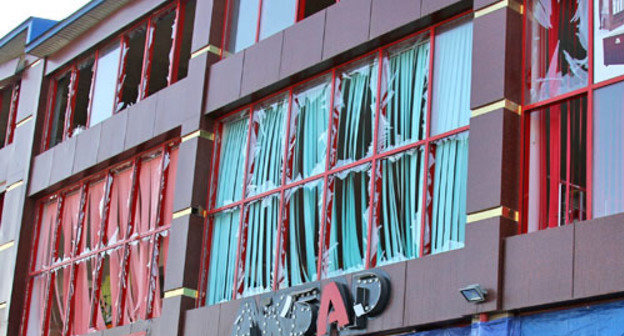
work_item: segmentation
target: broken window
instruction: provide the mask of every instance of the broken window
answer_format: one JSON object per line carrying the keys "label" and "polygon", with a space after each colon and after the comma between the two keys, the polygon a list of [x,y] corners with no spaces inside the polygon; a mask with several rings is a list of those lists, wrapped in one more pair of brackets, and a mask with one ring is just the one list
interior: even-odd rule
{"label": "broken window", "polygon": [[0,89],[0,148],[13,142],[14,133],[16,125],[17,107],[19,97],[20,83],[16,83],[10,84]]}
{"label": "broken window", "polygon": [[226,6],[227,10],[226,13],[228,25],[225,39],[224,50],[233,53],[238,52],[290,26],[299,20],[301,20],[339,1],[337,0],[321,0],[317,1],[307,0],[228,0]]}
{"label": "broken window", "polygon": [[146,64],[148,76],[147,83],[147,96],[167,86],[169,82],[170,58],[173,44],[174,32],[174,27],[176,12],[172,10],[152,19],[150,27],[150,40],[148,43],[151,53],[151,57],[146,60]]}
{"label": "broken window", "polygon": [[526,53],[527,70],[525,76],[526,96],[524,100],[528,103],[536,103],[586,86],[588,82],[588,5],[587,0],[531,0],[527,2]]}
{"label": "broken window", "polygon": [[75,98],[71,132],[72,135],[76,135],[87,127],[88,123],[90,104],[91,106],[91,94],[93,77],[94,63],[94,59],[91,59],[78,65],[77,72],[77,79],[75,93]]}
{"label": "broken window", "polygon": [[295,89],[293,96],[289,142],[289,161],[292,165],[288,170],[288,181],[300,180],[322,173],[326,168],[326,163],[331,92],[331,78],[324,76],[317,80]]}
{"label": "broken window", "polygon": [[586,179],[587,129],[587,101],[585,97],[573,99],[532,112],[527,119],[529,134],[527,141],[527,177],[528,181],[527,228],[529,232],[541,229],[565,225],[577,221],[586,219],[587,188]]}
{"label": "broken window", "polygon": [[[43,150],[52,147],[67,138],[76,135],[85,129],[99,123],[120,111],[187,76],[191,53],[192,35],[195,6],[195,0],[176,0],[137,24],[131,30],[96,50],[93,55],[80,58],[88,60],[72,64],[60,74],[54,76],[51,82],[44,140],[42,146]],[[4,120],[0,115],[0,129]]]}
{"label": "broken window", "polygon": [[142,26],[129,33],[124,38],[122,55],[122,72],[120,80],[120,98],[116,110],[119,111],[136,103],[140,98],[140,88],[143,65],[143,59],[145,52],[146,34],[147,30],[145,26]]}
{"label": "broken window", "polygon": [[[168,243],[168,234],[172,219],[173,186],[176,172],[177,150],[175,143],[168,143],[155,150],[140,155],[130,162],[85,180],[77,186],[73,186],[45,198],[39,206],[33,263],[30,269],[30,308],[25,325],[27,335],[44,335],[45,327],[48,335],[76,335],[109,328],[159,316],[161,311],[162,288]],[[43,280],[48,282],[47,288],[39,289]]]}
{"label": "broken window", "polygon": [[337,133],[337,147],[334,151],[338,162],[331,162],[335,165],[342,166],[357,161],[372,154],[373,135],[377,97],[378,69],[379,65],[376,58],[368,58],[340,70],[336,77],[334,103],[334,108],[339,111],[339,119]]}
{"label": "broken window", "polygon": [[66,73],[54,81],[53,85],[52,104],[51,115],[49,115],[50,121],[49,132],[49,142],[48,147],[52,147],[61,142],[64,138],[65,124],[65,120],[68,102],[70,79],[71,73]]}
{"label": "broken window", "polygon": [[300,84],[290,87],[266,100],[246,106],[225,116],[215,123],[215,144],[210,195],[201,281],[201,303],[215,304],[235,298],[314,281],[375,266],[463,247],[465,226],[472,36],[472,23],[466,16],[450,23],[442,23],[394,44],[379,49]]}

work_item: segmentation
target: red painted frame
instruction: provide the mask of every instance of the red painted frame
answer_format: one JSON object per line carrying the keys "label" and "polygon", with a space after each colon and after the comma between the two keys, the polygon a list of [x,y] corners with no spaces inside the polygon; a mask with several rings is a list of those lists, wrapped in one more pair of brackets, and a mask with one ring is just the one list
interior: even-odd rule
{"label": "red painted frame", "polygon": [[[37,207],[36,226],[32,243],[29,273],[27,281],[27,292],[25,296],[25,306],[22,319],[22,335],[27,335],[27,330],[34,277],[43,276],[50,278],[45,283],[45,296],[43,304],[43,320],[45,324],[40,335],[47,336],[52,295],[52,289],[50,285],[54,280],[55,272],[67,267],[70,269],[70,282],[74,289],[76,284],[75,271],[76,265],[80,262],[87,262],[94,258],[100,266],[106,252],[120,248],[124,248],[124,258],[121,263],[126,266],[120,277],[119,284],[121,301],[118,313],[122,314],[128,286],[121,286],[128,273],[130,244],[148,238],[150,239],[150,265],[158,264],[159,253],[155,253],[160,243],[159,236],[171,229],[171,223],[162,225],[165,214],[163,208],[168,183],[169,163],[169,156],[172,149],[177,147],[180,140],[176,139],[164,144],[140,153],[128,160],[109,168],[105,171],[85,178],[74,184],[38,201]],[[130,237],[135,216],[141,161],[157,153],[161,162],[161,177],[159,185],[159,200],[155,228],[151,228],[135,237]],[[129,200],[132,205],[127,209],[129,225],[123,239],[109,246],[102,247],[103,241],[108,240],[106,233],[110,210],[111,193],[114,172],[133,169],[132,186]],[[105,192],[102,199],[105,203],[101,221],[98,248],[76,257],[78,250],[84,243],[80,234],[83,228],[87,210],[86,203],[89,185],[105,180]],[[60,231],[62,227],[62,218],[65,195],[75,192],[79,190],[81,199],[76,231],[79,236],[73,238],[71,257],[55,264],[51,262],[58,257]],[[38,269],[34,269],[39,246],[39,233],[41,229],[43,209],[46,203],[56,199],[57,204],[54,240],[50,243],[53,251],[49,265]],[[102,268],[92,270],[92,291],[89,318],[89,324],[92,329],[97,314],[95,298],[99,296],[101,288]],[[73,331],[73,308],[76,304],[76,299],[74,295],[69,295],[68,300],[65,304],[66,310],[63,335],[71,335]],[[154,282],[149,282],[149,291],[155,294],[146,298],[146,312],[141,312],[142,318],[150,318],[155,317],[151,307],[153,301],[149,299],[161,294],[153,292],[157,289],[150,284]],[[122,320],[123,316],[113,316],[113,326],[124,325],[127,321]],[[132,166],[128,169],[128,162],[132,162]],[[150,274],[148,278],[154,278],[155,274]]]}
{"label": "red painted frame", "polygon": [[137,99],[139,101],[147,97],[149,77],[151,72],[151,62],[153,51],[153,30],[152,20],[171,11],[177,11],[173,27],[174,32],[170,55],[171,62],[169,66],[167,87],[179,80],[178,76],[179,58],[185,21],[185,7],[188,0],[173,0],[172,2],[153,12],[114,37],[99,45],[95,51],[82,56],[71,62],[71,64],[52,75],[49,86],[43,137],[40,151],[42,152],[50,148],[50,135],[52,128],[53,116],[57,90],[57,80],[69,72],[71,79],[69,85],[68,102],[65,114],[65,122],[63,128],[63,136],[61,142],[72,136],[72,131],[74,127],[72,120],[75,106],[75,87],[78,81],[78,65],[90,58],[94,58],[93,72],[90,91],[86,125],[88,129],[91,116],[96,72],[101,50],[108,48],[115,43],[119,43],[120,49],[120,54],[117,72],[116,85],[112,114],[117,113],[117,105],[119,101],[125,73],[126,57],[125,47],[127,43],[127,34],[142,25],[146,23],[146,37],[140,88]]}
{"label": "red painted frame", "polygon": [[[209,269],[213,227],[212,216],[223,211],[236,208],[240,209],[239,226],[238,230],[239,236],[234,274],[233,299],[242,296],[242,289],[238,282],[242,268],[241,264],[246,252],[242,246],[246,240],[247,205],[253,202],[269,196],[280,195],[280,211],[279,215],[273,276],[272,290],[277,290],[279,285],[277,280],[280,270],[280,261],[284,253],[283,248],[282,235],[288,228],[284,218],[284,193],[290,189],[314,181],[323,180],[323,212],[319,230],[320,234],[317,270],[317,280],[321,280],[324,273],[322,255],[329,245],[329,239],[327,218],[331,217],[331,204],[327,194],[332,191],[333,185],[330,178],[337,173],[342,172],[361,165],[370,164],[373,173],[377,162],[402,152],[421,147],[425,148],[425,168],[427,167],[428,156],[435,153],[434,142],[450,136],[469,131],[469,125],[458,128],[435,136],[430,135],[433,83],[433,74],[436,30],[442,26],[470,15],[472,11],[463,13],[411,34],[401,39],[328,70],[266,97],[261,100],[221,116],[214,125],[216,139],[213,143],[212,172],[209,179],[210,183],[208,192],[207,211],[199,284],[200,294],[195,305],[200,306],[205,304],[207,282]],[[379,128],[379,117],[381,113],[381,81],[384,51],[404,41],[423,35],[428,35],[430,46],[430,54],[426,133],[425,139],[395,148],[379,151],[377,144]],[[373,155],[342,166],[335,166],[336,157],[332,157],[332,149],[337,149],[337,136],[332,130],[337,128],[340,110],[334,108],[336,78],[343,68],[366,58],[370,58],[375,61],[378,68],[377,102],[375,108],[375,123],[373,131]],[[322,173],[288,183],[287,172],[291,171],[292,160],[289,143],[292,134],[290,128],[292,112],[293,92],[311,81],[331,75],[331,88],[328,144],[326,155],[325,169]],[[247,181],[253,167],[250,167],[249,158],[252,149],[250,143],[254,111],[257,106],[286,93],[288,94],[289,106],[286,122],[285,144],[281,180],[281,185],[273,189],[247,197]],[[223,121],[234,115],[247,113],[248,122],[247,143],[243,184],[242,199],[215,209],[216,190],[221,146],[221,134],[223,127]],[[377,262],[372,257],[371,244],[366,245],[364,269],[374,268]],[[367,240],[371,243],[372,225],[376,220],[374,206],[369,206]],[[424,211],[419,257],[430,253],[430,249],[424,249],[424,231],[426,215]],[[374,199],[380,181],[371,177],[369,198]],[[427,204],[427,187],[432,188],[434,182],[428,183],[425,177],[423,187],[423,207]],[[430,174],[424,168],[422,174]]]}
{"label": "red painted frame", "polygon": [[[224,9],[224,19],[222,27],[222,34],[220,56],[222,58],[226,57],[226,52],[229,52],[228,47],[230,35],[229,33],[231,29],[229,20],[230,20],[231,1],[241,1],[239,0],[227,0]],[[291,0],[296,1],[294,23],[298,22],[305,19],[305,7],[306,1],[313,1],[311,0]],[[254,44],[260,42],[260,32],[262,16],[262,12],[263,0],[256,0],[258,3],[258,11],[256,21],[255,41]],[[341,0],[335,0],[336,4]]]}
{"label": "red painted frame", "polygon": [[[522,233],[526,233],[528,229],[527,207],[528,197],[528,165],[527,148],[530,135],[528,126],[529,114],[551,106],[559,104],[582,97],[587,97],[587,110],[586,141],[587,145],[586,162],[586,202],[587,206],[586,213],[587,219],[593,219],[592,203],[593,199],[593,133],[594,95],[596,90],[617,83],[624,81],[624,75],[596,83],[594,79],[594,20],[595,8],[593,0],[588,0],[588,6],[588,82],[586,86],[536,103],[526,104],[526,87],[525,83],[521,86],[522,90],[523,119],[521,132],[522,144],[520,159],[524,172],[521,177],[520,196],[520,209],[521,221],[520,225]],[[524,81],[526,77],[527,69],[527,42],[528,10],[525,10],[523,22],[522,71]],[[524,0],[524,9],[528,8],[529,0]],[[568,152],[566,166],[570,166],[570,156]],[[570,203],[566,202],[566,209]],[[569,195],[569,186],[567,194]]]}

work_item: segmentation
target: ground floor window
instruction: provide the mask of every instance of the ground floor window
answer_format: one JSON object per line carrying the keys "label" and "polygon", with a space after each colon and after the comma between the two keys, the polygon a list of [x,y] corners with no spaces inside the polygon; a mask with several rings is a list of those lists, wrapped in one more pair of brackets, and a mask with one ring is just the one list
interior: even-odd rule
{"label": "ground floor window", "polygon": [[109,328],[160,315],[162,294],[169,241],[168,237],[172,218],[173,192],[177,162],[177,146],[175,142],[166,144],[106,171],[44,198],[38,203],[37,218],[28,284],[28,293],[23,330],[23,335],[78,335]]}

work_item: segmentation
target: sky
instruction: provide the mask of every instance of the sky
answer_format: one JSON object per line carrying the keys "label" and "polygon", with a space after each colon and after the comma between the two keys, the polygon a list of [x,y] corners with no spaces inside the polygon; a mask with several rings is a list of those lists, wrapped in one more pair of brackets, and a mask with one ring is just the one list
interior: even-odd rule
{"label": "sky", "polygon": [[0,37],[2,37],[29,17],[33,16],[56,20],[60,20],[66,17],[90,1],[88,0],[0,0],[3,4],[0,13]]}

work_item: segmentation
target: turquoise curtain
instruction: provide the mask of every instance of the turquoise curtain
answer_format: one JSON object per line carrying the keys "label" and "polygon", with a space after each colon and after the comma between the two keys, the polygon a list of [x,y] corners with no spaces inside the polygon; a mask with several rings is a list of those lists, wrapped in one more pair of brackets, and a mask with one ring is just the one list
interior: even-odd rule
{"label": "turquoise curtain", "polygon": [[376,191],[381,194],[380,212],[378,216],[380,225],[373,232],[373,241],[377,240],[377,258],[383,264],[419,257],[421,232],[422,210],[422,196],[424,151],[418,149],[412,152],[402,153],[399,157],[383,160],[380,165],[381,182],[381,190]]}
{"label": "turquoise curtain", "polygon": [[369,209],[370,165],[365,165],[332,177],[334,185],[334,194],[327,197],[332,197],[332,207],[330,235],[330,242],[327,264],[328,276],[332,276],[347,272],[356,271],[363,268],[366,252]]}
{"label": "turquoise curtain", "polygon": [[208,277],[206,305],[212,305],[221,302],[231,300],[233,291],[235,264],[236,260],[238,237],[238,230],[240,218],[240,210],[217,213],[212,219],[213,224],[213,236],[210,257],[210,267]]}
{"label": "turquoise curtain", "polygon": [[281,179],[282,165],[284,153],[284,140],[285,136],[284,119],[288,111],[288,101],[287,97],[283,97],[278,100],[269,104],[263,104],[253,112],[253,124],[251,138],[251,150],[250,154],[253,161],[250,173],[250,182],[247,190],[249,195],[255,195],[278,187],[281,183]]}
{"label": "turquoise curtain", "polygon": [[428,39],[422,39],[410,44],[408,48],[392,54],[384,61],[384,76],[387,94],[383,102],[385,106],[385,115],[380,116],[380,142],[383,148],[389,148],[396,147],[420,140],[425,137],[425,126],[427,103],[430,46]]}
{"label": "turquoise curtain", "polygon": [[378,62],[369,61],[357,68],[343,72],[337,79],[335,103],[340,112],[338,130],[337,167],[363,158],[372,154],[373,129],[374,125],[378,76]]}
{"label": "turquoise curtain", "polygon": [[322,214],[323,184],[323,179],[318,181],[308,184],[296,189],[289,191],[286,197],[289,215],[288,232],[288,240],[286,274],[287,274],[285,286],[292,286],[307,282],[316,281],[317,273],[319,231]]}
{"label": "turquoise curtain", "polygon": [[330,83],[326,82],[294,95],[294,100],[291,119],[292,120],[291,131],[292,135],[291,142],[294,140],[292,167],[292,180],[296,180],[309,177],[321,173],[325,170],[325,166],[327,146],[327,132],[329,113],[330,87]]}
{"label": "turquoise curtain", "polygon": [[220,154],[219,161],[219,170],[217,180],[217,184],[215,206],[220,207],[240,200],[242,196],[244,173],[244,168],[246,154],[249,119],[245,113],[242,117],[226,122],[222,125]]}
{"label": "turquoise curtain", "polygon": [[431,219],[432,226],[431,247],[432,254],[438,253],[464,247],[466,215],[466,189],[468,158],[468,133],[465,132],[439,141],[435,145],[435,161],[429,164],[434,164],[433,199]]}
{"label": "turquoise curtain", "polygon": [[440,134],[469,124],[470,114],[470,98],[472,57],[472,21],[461,21],[445,28],[437,35],[435,41],[434,70],[431,131],[432,135]]}
{"label": "turquoise curtain", "polygon": [[279,210],[279,194],[275,194],[250,204],[247,209],[248,213],[247,237],[245,242],[244,281],[243,296],[247,296],[270,291],[272,285],[275,254],[276,235],[277,231]]}

